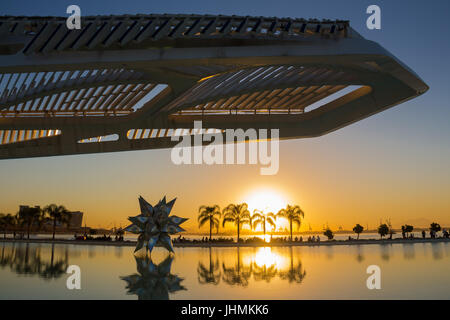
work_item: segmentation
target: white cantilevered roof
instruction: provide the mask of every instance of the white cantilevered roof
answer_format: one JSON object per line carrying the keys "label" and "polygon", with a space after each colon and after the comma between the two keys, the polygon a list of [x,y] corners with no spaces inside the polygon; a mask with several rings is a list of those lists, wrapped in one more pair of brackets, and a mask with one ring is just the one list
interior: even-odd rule
{"label": "white cantilevered roof", "polygon": [[220,132],[227,128],[278,128],[282,139],[318,136],[340,128],[424,93],[429,88],[415,73],[377,43],[365,39],[351,28],[348,21],[314,20],[269,17],[149,14],[144,15],[100,16],[82,17],[81,30],[68,30],[65,17],[32,17],[8,16],[0,17],[0,159],[173,147],[170,137],[177,134],[193,134],[193,120],[203,120],[203,127]]}

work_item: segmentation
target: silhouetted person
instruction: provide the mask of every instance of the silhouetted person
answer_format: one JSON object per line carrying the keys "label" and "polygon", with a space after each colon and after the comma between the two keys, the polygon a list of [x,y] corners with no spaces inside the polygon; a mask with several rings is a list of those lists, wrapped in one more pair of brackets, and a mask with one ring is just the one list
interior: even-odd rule
{"label": "silhouetted person", "polygon": [[423,229],[422,231],[422,238],[425,239],[426,237],[426,233]]}

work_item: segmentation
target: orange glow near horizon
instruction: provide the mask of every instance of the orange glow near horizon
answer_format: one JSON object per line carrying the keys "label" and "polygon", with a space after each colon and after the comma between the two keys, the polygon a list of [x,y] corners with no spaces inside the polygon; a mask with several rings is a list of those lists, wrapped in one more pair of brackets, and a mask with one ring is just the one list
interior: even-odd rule
{"label": "orange glow near horizon", "polygon": [[[61,204],[70,210],[84,212],[83,223],[94,228],[124,227],[129,225],[128,217],[140,214],[138,196],[142,195],[150,203],[155,204],[165,195],[170,199],[177,198],[172,214],[190,219],[182,225],[188,233],[209,234],[209,225],[199,228],[197,219],[199,205],[219,205],[221,209],[232,203],[247,203],[252,214],[254,209],[276,212],[287,205],[299,205],[306,214],[299,231],[313,230],[318,232],[327,223],[333,231],[343,228],[350,231],[357,222],[373,231],[380,221],[391,220],[394,228],[398,229],[404,224],[410,224],[417,228],[428,227],[434,220],[447,228],[450,224],[450,204],[448,196],[450,189],[450,179],[442,179],[450,172],[442,161],[427,165],[426,153],[417,154],[413,163],[403,158],[393,146],[376,143],[370,136],[341,134],[322,137],[318,140],[280,141],[280,170],[276,176],[261,176],[258,165],[177,166],[170,162],[170,150],[142,151],[1,161],[0,180],[9,182],[0,186],[2,197],[0,212],[14,214],[18,211],[19,205],[42,206],[52,203]],[[220,225],[219,233],[225,236],[236,235],[234,223],[227,223],[225,228]],[[279,229],[289,228],[286,218],[278,218],[276,222]],[[380,160],[378,152],[382,147],[390,151]],[[269,236],[273,229],[267,224],[266,232]],[[263,235],[259,225],[254,234]],[[244,232],[250,232],[246,224]]]}

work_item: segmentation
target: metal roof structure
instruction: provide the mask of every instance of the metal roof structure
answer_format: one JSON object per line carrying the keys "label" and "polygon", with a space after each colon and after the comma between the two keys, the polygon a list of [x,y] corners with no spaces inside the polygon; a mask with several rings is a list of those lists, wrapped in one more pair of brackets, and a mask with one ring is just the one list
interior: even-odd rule
{"label": "metal roof structure", "polygon": [[173,147],[177,142],[171,140],[172,135],[193,134],[194,120],[202,120],[203,127],[221,130],[231,128],[278,128],[282,139],[320,136],[423,94],[429,87],[411,70],[377,43],[365,39],[351,28],[348,21],[312,20],[266,17],[195,15],[150,15],[102,16],[82,17],[80,30],[68,30],[65,17],[0,17],[0,159],[148,149]]}

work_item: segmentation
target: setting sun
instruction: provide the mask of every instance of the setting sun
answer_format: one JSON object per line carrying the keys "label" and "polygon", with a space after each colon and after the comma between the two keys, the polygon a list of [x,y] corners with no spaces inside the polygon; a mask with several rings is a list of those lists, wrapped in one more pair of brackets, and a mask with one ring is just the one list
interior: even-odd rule
{"label": "setting sun", "polygon": [[248,204],[248,208],[251,213],[256,209],[263,211],[265,213],[271,212],[275,214],[281,209],[285,207],[287,203],[283,196],[276,191],[269,189],[258,190],[253,192],[243,200]]}

